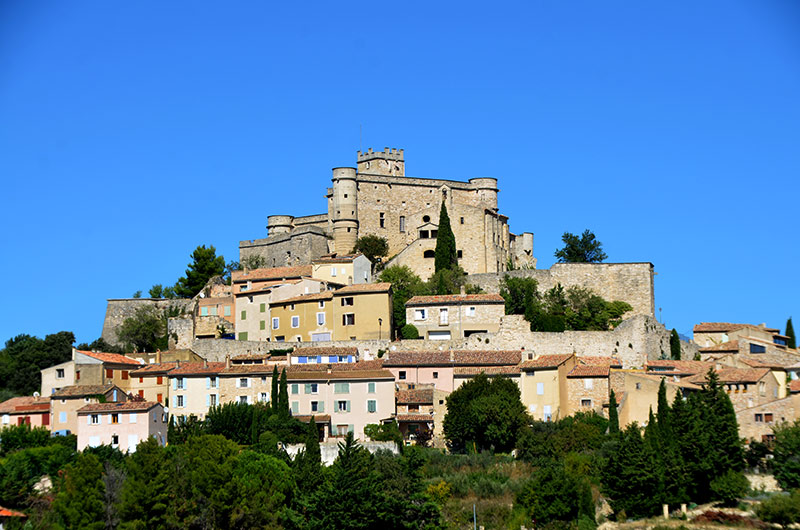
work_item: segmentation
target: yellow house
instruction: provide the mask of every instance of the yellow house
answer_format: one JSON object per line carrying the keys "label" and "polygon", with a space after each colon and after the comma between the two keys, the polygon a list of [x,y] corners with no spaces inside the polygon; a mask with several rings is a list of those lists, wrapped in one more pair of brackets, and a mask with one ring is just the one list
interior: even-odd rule
{"label": "yellow house", "polygon": [[270,303],[270,333],[273,341],[312,342],[334,340],[333,336],[334,330],[332,319],[333,311],[333,293],[327,291],[325,292],[302,295],[279,301]]}
{"label": "yellow house", "polygon": [[531,360],[523,361],[520,365],[521,374],[520,378],[521,398],[529,413],[535,419],[545,421],[551,421],[560,419],[568,415],[568,402],[567,375],[578,364],[575,354],[564,354],[562,355],[541,355]]}
{"label": "yellow house", "polygon": [[371,269],[372,265],[369,259],[362,254],[340,255],[335,255],[325,256],[312,260],[312,277],[333,284],[345,285],[358,284],[363,284],[369,282],[371,277]]}

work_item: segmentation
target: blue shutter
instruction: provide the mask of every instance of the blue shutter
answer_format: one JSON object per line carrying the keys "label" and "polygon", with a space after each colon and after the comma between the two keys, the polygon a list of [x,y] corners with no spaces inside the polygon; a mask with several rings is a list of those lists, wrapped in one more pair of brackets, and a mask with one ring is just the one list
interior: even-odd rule
{"label": "blue shutter", "polygon": [[173,396],[173,408],[177,408],[177,396]]}
{"label": "blue shutter", "polygon": [[207,394],[206,397],[206,406],[209,407],[210,407],[210,395]]}
{"label": "blue shutter", "polygon": [[206,379],[206,388],[209,389],[211,385],[211,379],[212,378],[208,377]]}
{"label": "blue shutter", "polygon": [[172,389],[175,390],[177,389],[177,382],[176,378],[173,378],[172,381]]}

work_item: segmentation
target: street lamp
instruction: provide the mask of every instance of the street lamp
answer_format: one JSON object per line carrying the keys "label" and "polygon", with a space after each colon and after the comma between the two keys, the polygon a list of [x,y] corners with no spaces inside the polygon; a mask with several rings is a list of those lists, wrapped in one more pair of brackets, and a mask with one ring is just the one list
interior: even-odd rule
{"label": "street lamp", "polygon": [[382,318],[379,317],[378,319],[379,327],[379,340],[383,339],[382,338]]}

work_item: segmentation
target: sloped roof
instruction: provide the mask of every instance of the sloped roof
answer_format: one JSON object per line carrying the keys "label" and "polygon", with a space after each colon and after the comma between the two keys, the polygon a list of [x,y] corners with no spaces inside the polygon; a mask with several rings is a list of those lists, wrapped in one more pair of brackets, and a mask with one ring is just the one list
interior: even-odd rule
{"label": "sloped roof", "polygon": [[49,397],[56,398],[81,397],[104,394],[115,388],[124,393],[125,392],[114,384],[108,384],[104,385],[73,385],[61,388]]}
{"label": "sloped roof", "polygon": [[333,292],[333,294],[337,296],[353,294],[373,293],[388,292],[391,287],[391,283],[385,282],[379,282],[381,283],[361,284],[354,284],[343,287]]}
{"label": "sloped roof", "polygon": [[334,294],[330,291],[323,291],[325,292],[304,294],[285,299],[270,302],[270,306],[285,305],[289,304],[315,302],[322,300],[332,300]]}
{"label": "sloped roof", "polygon": [[164,374],[175,368],[178,364],[175,362],[163,362],[161,363],[157,363],[144,365],[140,368],[131,371],[130,375],[134,377],[146,375],[157,375]]}
{"label": "sloped roof", "polygon": [[552,355],[541,355],[532,360],[523,361],[520,365],[521,370],[555,368],[561,365],[574,356],[574,354],[554,354]]}
{"label": "sloped roof", "polygon": [[434,392],[433,388],[425,388],[423,389],[418,389],[396,390],[395,395],[397,404],[432,404],[434,399]]}
{"label": "sloped roof", "polygon": [[795,393],[800,392],[800,379],[795,379],[791,381],[789,385],[789,389],[791,393]]}
{"label": "sloped roof", "polygon": [[763,327],[750,324],[742,324],[722,322],[702,322],[693,327],[693,331],[702,333],[719,332],[724,333],[734,331],[745,328],[750,328],[776,334],[780,333],[779,329]]}
{"label": "sloped roof", "polygon": [[329,255],[318,258],[312,260],[312,264],[337,263],[349,263],[351,262],[360,256],[363,256],[363,254],[359,253],[358,254],[336,255]]}
{"label": "sloped roof", "polygon": [[261,360],[265,360],[270,359],[271,355],[270,353],[250,353],[237,355],[231,357],[231,361],[240,361]]}
{"label": "sloped roof", "polygon": [[421,366],[478,365],[482,366],[493,365],[518,365],[521,359],[521,350],[505,351],[501,350],[495,351],[476,350],[474,351],[452,350],[448,351],[410,352],[389,352],[384,361],[384,366]]}
{"label": "sloped roof", "polygon": [[739,352],[739,340],[732,340],[718,344],[710,346],[699,348],[699,351],[704,352]]}
{"label": "sloped roof", "polygon": [[169,377],[191,375],[207,375],[218,374],[225,369],[225,362],[208,362],[207,366],[202,362],[182,362],[178,368],[176,368],[169,372]]}
{"label": "sloped roof", "polygon": [[233,271],[231,274],[232,283],[260,280],[266,280],[290,278],[310,277],[314,268],[310,265],[304,265],[302,266],[282,267],[254,269],[246,271]]}
{"label": "sloped roof", "polygon": [[[769,368],[753,369],[740,369],[726,367],[715,371],[721,384],[755,383],[760,380],[766,375],[770,373]],[[687,381],[693,383],[701,385],[705,383],[705,373],[700,373],[689,377],[688,376]]]}
{"label": "sloped roof", "polygon": [[397,414],[395,418],[397,422],[433,422],[435,418],[431,415],[423,414]]}
{"label": "sloped roof", "polygon": [[405,306],[432,305],[443,305],[480,304],[504,304],[505,300],[498,294],[459,294],[455,295],[443,295],[421,296],[414,296],[406,302]]}
{"label": "sloped roof", "polygon": [[394,380],[393,374],[387,370],[360,370],[338,371],[295,371],[289,372],[287,369],[287,380],[313,380],[320,381],[336,379],[345,380],[364,380],[387,379]]}
{"label": "sloped roof", "polygon": [[765,361],[744,357],[740,357],[739,361],[753,368],[767,368],[779,370],[786,370],[788,366],[775,361]]}
{"label": "sloped roof", "polygon": [[273,374],[275,367],[278,367],[278,373],[284,365],[278,365],[274,363],[265,363],[263,364],[238,364],[232,365],[228,368],[223,368],[219,373],[222,375],[239,375],[252,374],[269,375]]}
{"label": "sloped roof", "polygon": [[454,376],[473,376],[483,373],[488,376],[501,375],[516,375],[520,374],[520,367],[507,365],[505,366],[458,366],[454,367]]}
{"label": "sloped roof", "polygon": [[305,348],[297,348],[292,354],[292,356],[308,356],[310,357],[324,355],[349,355],[358,356],[358,347],[307,347]]}
{"label": "sloped roof", "polygon": [[127,402],[111,403],[98,403],[88,404],[77,410],[78,415],[83,414],[99,412],[115,412],[119,411],[126,412],[137,412],[146,411],[160,404],[160,403],[153,401],[125,401]]}
{"label": "sloped roof", "polygon": [[377,360],[360,361],[349,363],[314,363],[294,364],[286,367],[287,373],[296,372],[326,372],[330,370],[334,372],[348,372],[368,370],[379,370],[383,369],[383,359],[375,359]]}
{"label": "sloped roof", "polygon": [[614,357],[610,356],[587,356],[583,357],[579,357],[578,360],[581,364],[592,366],[603,366],[615,368],[622,368],[622,364],[620,360]]}
{"label": "sloped roof", "polygon": [[101,362],[115,364],[140,365],[141,363],[135,359],[120,354],[99,352],[76,350],[80,353],[101,361]]}
{"label": "sloped roof", "polygon": [[[669,374],[682,375],[696,374],[700,373],[704,374],[715,365],[712,363],[702,361],[686,360],[667,360],[654,360],[646,362],[646,370],[661,374]],[[658,371],[653,369],[659,368]]]}
{"label": "sloped roof", "polygon": [[45,410],[49,410],[50,402],[50,398],[45,398],[30,396],[20,396],[18,397],[14,397],[0,403],[0,413],[5,414],[32,412],[41,412]]}

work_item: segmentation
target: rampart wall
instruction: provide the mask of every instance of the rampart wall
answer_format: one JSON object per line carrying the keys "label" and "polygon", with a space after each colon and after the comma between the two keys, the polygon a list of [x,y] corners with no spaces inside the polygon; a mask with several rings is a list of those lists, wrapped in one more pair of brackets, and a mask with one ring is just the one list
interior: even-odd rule
{"label": "rampart wall", "polygon": [[576,285],[588,288],[609,301],[621,300],[629,303],[633,308],[629,315],[655,315],[654,288],[654,268],[652,263],[644,262],[640,263],[601,263],[597,264],[577,263],[556,263],[549,269],[516,270],[505,273],[472,274],[467,277],[467,282],[482,288],[486,293],[498,293],[501,279],[507,274],[512,277],[533,278],[537,280],[540,293],[552,288],[559,283],[565,288]]}
{"label": "rampart wall", "polygon": [[154,307],[159,310],[163,310],[175,307],[179,308],[183,311],[189,313],[192,311],[194,301],[190,299],[160,299],[141,298],[137,299],[107,299],[107,308],[101,336],[105,341],[111,344],[118,344],[117,331],[124,321],[126,319],[134,316],[136,311],[140,308],[147,307]]}
{"label": "rampart wall", "polygon": [[310,264],[312,260],[328,253],[329,249],[328,243],[329,239],[324,229],[313,225],[306,225],[289,233],[276,235],[261,239],[240,241],[239,247],[240,255],[240,261],[252,256],[260,256],[266,259],[266,267],[277,267]]}

